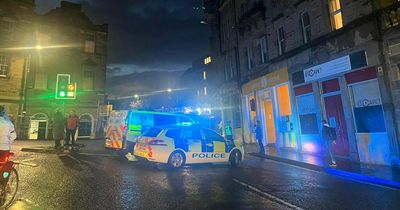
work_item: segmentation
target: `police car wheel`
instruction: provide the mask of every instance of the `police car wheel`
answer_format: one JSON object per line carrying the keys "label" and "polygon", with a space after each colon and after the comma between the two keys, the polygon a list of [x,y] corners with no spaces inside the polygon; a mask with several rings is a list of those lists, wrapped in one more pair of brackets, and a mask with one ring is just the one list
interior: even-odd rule
{"label": "police car wheel", "polygon": [[236,150],[232,152],[229,159],[231,166],[236,167],[240,165],[241,161],[241,153],[238,151]]}
{"label": "police car wheel", "polygon": [[171,154],[169,158],[168,165],[170,168],[174,169],[182,167],[185,163],[185,157],[183,153],[178,151],[179,152],[175,152]]}

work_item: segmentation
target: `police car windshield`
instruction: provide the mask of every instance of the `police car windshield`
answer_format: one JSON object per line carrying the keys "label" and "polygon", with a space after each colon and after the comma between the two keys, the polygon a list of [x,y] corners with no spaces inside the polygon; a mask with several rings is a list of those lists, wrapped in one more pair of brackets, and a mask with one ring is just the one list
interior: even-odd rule
{"label": "police car windshield", "polygon": [[150,137],[157,137],[160,133],[163,130],[159,128],[149,127],[151,128],[146,128],[143,133],[143,136]]}

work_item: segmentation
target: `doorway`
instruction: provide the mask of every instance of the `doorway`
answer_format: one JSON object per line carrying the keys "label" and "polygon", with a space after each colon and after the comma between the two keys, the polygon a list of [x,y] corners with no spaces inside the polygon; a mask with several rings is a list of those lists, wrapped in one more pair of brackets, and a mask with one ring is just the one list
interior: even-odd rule
{"label": "doorway", "polygon": [[80,138],[90,138],[92,133],[92,117],[90,115],[86,114],[80,117],[79,128],[78,134]]}
{"label": "doorway", "polygon": [[267,146],[270,147],[275,147],[276,143],[276,137],[275,122],[274,118],[273,105],[272,100],[265,100],[264,103],[265,122],[265,126],[267,133]]}
{"label": "doorway", "polygon": [[326,119],[331,127],[334,127],[336,130],[337,139],[336,141],[336,145],[333,146],[333,148],[335,155],[342,156],[349,156],[349,142],[347,132],[347,127],[344,114],[342,101],[341,96],[342,95],[331,95],[333,96],[328,96],[324,97],[324,102],[326,114]]}

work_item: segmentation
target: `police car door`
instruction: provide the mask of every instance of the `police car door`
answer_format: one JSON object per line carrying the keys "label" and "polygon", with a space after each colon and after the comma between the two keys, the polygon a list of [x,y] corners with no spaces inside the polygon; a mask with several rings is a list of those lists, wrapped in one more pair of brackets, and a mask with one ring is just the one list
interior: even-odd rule
{"label": "police car door", "polygon": [[186,152],[187,163],[200,163],[204,162],[204,158],[200,158],[202,151],[202,137],[200,129],[196,128],[185,128],[181,129],[181,134],[180,138],[185,140],[187,144],[187,148],[185,152]]}
{"label": "police car door", "polygon": [[227,149],[226,141],[225,141],[224,137],[209,129],[202,129],[203,132],[207,154],[206,156],[208,160],[208,162],[224,162],[228,160],[229,156]]}

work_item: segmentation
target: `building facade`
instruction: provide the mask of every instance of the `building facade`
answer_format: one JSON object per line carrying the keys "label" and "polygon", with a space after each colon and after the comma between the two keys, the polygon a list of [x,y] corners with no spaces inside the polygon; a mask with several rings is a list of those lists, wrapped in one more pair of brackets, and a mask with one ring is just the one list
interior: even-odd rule
{"label": "building facade", "polygon": [[399,165],[399,135],[398,72],[399,68],[398,61],[399,3],[395,1],[308,0],[290,1],[257,0],[249,1],[236,0],[236,12],[239,44],[231,47],[239,46],[239,55],[240,77],[239,82],[241,94],[243,127],[243,141],[250,143],[255,141],[253,132],[255,120],[260,120],[263,124],[264,144],[271,149],[323,155],[325,151],[325,143],[321,136],[322,120],[327,120],[331,126],[336,128],[337,136],[337,143],[334,148],[334,153],[338,157],[366,163],[386,165]]}
{"label": "building facade", "polygon": [[[43,15],[34,14],[35,2],[26,0],[6,1],[13,12],[11,15],[7,7],[0,7],[5,9],[5,15],[12,16],[2,19],[13,23],[13,42],[5,42],[11,50],[2,60],[8,61],[8,66],[4,67],[6,74],[0,82],[6,83],[3,87],[11,88],[6,93],[0,96],[7,101],[15,103],[6,106],[10,111],[18,131],[18,139],[52,139],[52,120],[54,113],[58,109],[66,114],[71,110],[75,110],[80,119],[78,134],[80,138],[95,138],[101,136],[103,132],[102,126],[105,120],[101,113],[105,100],[105,87],[106,73],[108,25],[95,25],[82,11],[81,5],[62,1],[61,6]],[[76,83],[77,94],[75,99],[68,100],[56,99],[57,74],[64,74],[69,75],[70,83]],[[11,19],[13,15],[15,20]]]}
{"label": "building facade", "polygon": [[[15,125],[20,125],[22,121],[23,111],[21,108],[25,97],[24,89],[27,73],[29,70],[29,59],[30,49],[26,48],[26,46],[30,46],[34,39],[33,33],[37,17],[34,11],[35,7],[34,0],[6,0],[0,2],[0,88],[0,105],[5,106],[11,119]],[[20,133],[21,129],[17,129],[18,133]]]}

